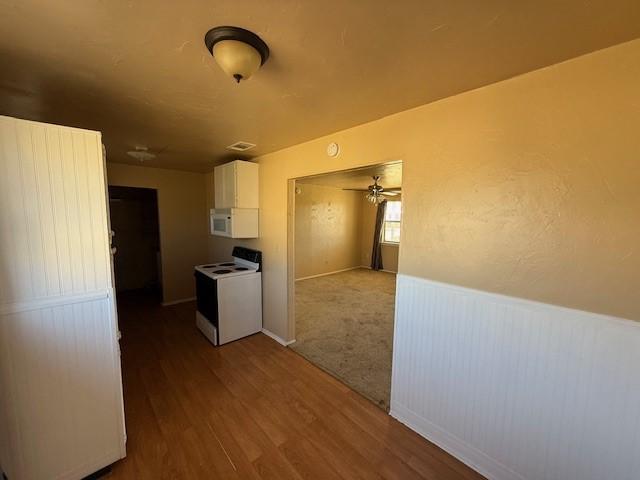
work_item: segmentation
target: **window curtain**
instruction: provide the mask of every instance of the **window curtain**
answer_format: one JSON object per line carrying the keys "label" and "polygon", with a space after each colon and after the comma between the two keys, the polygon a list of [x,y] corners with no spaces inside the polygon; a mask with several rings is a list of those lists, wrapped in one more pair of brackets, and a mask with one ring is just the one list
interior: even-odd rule
{"label": "window curtain", "polygon": [[383,200],[377,207],[376,221],[375,225],[373,242],[373,246],[371,258],[371,270],[379,270],[383,269],[382,254],[382,250],[381,246],[383,237],[383,231],[387,200]]}

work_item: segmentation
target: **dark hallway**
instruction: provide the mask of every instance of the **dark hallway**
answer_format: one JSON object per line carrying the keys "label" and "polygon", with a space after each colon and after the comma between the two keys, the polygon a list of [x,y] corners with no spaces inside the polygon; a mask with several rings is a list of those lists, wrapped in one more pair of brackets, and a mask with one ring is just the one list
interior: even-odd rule
{"label": "dark hallway", "polygon": [[115,284],[118,297],[125,293],[145,293],[161,301],[162,297],[160,247],[158,212],[157,191],[153,189],[115,186],[109,186],[109,199],[111,222],[111,227],[114,232],[113,245],[117,249],[114,258]]}

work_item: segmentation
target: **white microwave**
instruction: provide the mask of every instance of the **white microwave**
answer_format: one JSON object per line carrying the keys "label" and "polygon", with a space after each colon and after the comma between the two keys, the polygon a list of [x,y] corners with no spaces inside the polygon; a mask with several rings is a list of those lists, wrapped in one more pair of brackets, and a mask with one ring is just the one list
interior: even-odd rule
{"label": "white microwave", "polygon": [[210,209],[210,232],[212,235],[221,236],[232,238],[258,238],[259,209],[233,208],[226,208],[224,209]]}

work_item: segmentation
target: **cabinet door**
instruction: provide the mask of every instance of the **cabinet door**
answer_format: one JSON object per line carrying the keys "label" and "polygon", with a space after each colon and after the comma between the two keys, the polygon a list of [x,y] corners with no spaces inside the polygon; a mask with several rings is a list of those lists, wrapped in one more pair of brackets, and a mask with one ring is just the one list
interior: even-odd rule
{"label": "cabinet door", "polygon": [[237,208],[259,208],[259,197],[258,186],[259,185],[258,172],[259,164],[247,162],[237,162],[236,179],[236,204]]}
{"label": "cabinet door", "polygon": [[215,167],[214,172],[215,207],[216,208],[236,208],[236,167],[234,162]]}
{"label": "cabinet door", "polygon": [[228,164],[224,166],[223,173],[223,201],[224,205],[223,208],[235,208],[237,203],[236,194],[237,191],[236,186],[236,163],[234,162]]}
{"label": "cabinet door", "polygon": [[223,170],[224,166],[218,166],[214,168],[214,208],[223,208],[224,199],[223,194]]}

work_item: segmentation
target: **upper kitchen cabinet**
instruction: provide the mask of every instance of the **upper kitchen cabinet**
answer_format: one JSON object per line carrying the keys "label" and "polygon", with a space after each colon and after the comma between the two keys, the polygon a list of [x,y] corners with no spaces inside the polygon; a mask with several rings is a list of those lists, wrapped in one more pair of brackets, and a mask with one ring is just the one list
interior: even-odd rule
{"label": "upper kitchen cabinet", "polygon": [[247,161],[238,160],[215,167],[214,172],[215,204],[215,209],[226,208],[259,208],[259,197],[258,193],[259,175],[258,177],[259,164]]}

